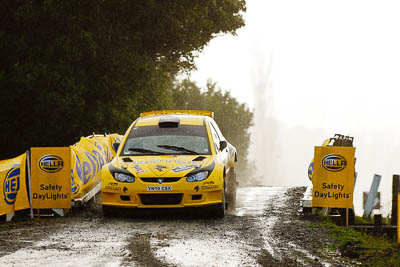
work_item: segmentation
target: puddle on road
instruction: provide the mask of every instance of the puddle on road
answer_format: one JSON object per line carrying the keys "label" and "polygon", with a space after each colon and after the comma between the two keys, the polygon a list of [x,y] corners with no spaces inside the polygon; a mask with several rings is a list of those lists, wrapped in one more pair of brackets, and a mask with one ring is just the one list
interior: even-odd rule
{"label": "puddle on road", "polygon": [[234,210],[229,213],[238,216],[254,216],[263,215],[265,207],[268,205],[276,205],[275,201],[276,202],[281,201],[282,197],[287,189],[283,187],[245,187],[237,189],[237,195],[236,206]]}
{"label": "puddle on road", "polygon": [[[245,254],[243,250],[229,242],[220,241],[214,242],[212,240],[186,239],[184,241],[175,239],[176,240],[170,240],[168,246],[160,248],[156,251],[156,255],[160,256],[166,260],[166,262],[179,266],[185,266],[189,267],[196,266],[242,266]],[[158,245],[153,243],[153,247]]]}

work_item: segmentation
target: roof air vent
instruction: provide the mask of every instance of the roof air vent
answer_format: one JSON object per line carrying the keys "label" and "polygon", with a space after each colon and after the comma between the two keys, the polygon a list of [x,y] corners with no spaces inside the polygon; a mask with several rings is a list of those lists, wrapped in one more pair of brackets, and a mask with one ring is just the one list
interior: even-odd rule
{"label": "roof air vent", "polygon": [[162,128],[178,128],[180,120],[178,117],[172,116],[164,116],[166,117],[161,117],[158,123],[159,127]]}

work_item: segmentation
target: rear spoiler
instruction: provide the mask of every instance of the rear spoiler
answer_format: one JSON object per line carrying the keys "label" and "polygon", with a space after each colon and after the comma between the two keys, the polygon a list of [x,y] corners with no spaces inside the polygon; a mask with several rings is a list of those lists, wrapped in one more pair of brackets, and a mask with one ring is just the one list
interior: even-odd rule
{"label": "rear spoiler", "polygon": [[214,112],[210,111],[200,110],[157,110],[159,111],[154,111],[144,112],[140,114],[140,117],[154,116],[159,115],[180,114],[196,115],[207,116],[214,118]]}

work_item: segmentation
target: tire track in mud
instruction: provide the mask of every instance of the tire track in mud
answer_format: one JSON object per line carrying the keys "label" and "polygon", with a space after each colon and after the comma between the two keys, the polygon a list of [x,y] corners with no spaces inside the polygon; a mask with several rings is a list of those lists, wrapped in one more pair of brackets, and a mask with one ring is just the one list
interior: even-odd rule
{"label": "tire track in mud", "polygon": [[241,239],[237,232],[238,228],[242,228],[242,224],[243,220],[238,220],[237,216],[227,215],[224,219],[219,220],[213,219],[207,219],[188,222],[180,226],[183,231],[175,232],[166,239],[162,240],[162,245],[157,239],[153,239],[152,243],[156,256],[164,259],[165,263],[180,266],[234,266],[253,265],[256,263],[251,254],[247,250],[242,247],[246,245],[247,241]]}
{"label": "tire track in mud", "polygon": [[[165,215],[141,218],[124,217],[108,219],[103,218],[99,205],[93,205],[81,211],[74,211],[71,217],[54,219],[43,219],[15,229],[9,233],[9,239],[5,245],[15,244],[7,251],[0,249],[0,265],[5,264],[12,266],[19,266],[25,264],[32,266],[52,266],[56,265],[77,266],[129,266],[133,265],[144,266],[227,266],[257,265],[257,258],[265,244],[257,224],[257,217],[262,214],[265,203],[261,201],[248,203],[241,207],[239,194],[239,208],[221,219],[206,218],[198,214],[189,214],[173,216]],[[14,239],[10,236],[22,236],[33,224],[39,224],[27,234],[25,240],[21,237]],[[245,194],[249,189],[244,189]]]}
{"label": "tire track in mud", "polygon": [[130,241],[127,247],[131,253],[123,259],[122,266],[131,266],[133,261],[140,266],[151,266],[155,267],[172,266],[163,262],[157,258],[155,256],[151,248],[150,240],[151,240],[152,233],[135,233],[130,239]]}
{"label": "tire track in mud", "polygon": [[238,190],[237,207],[223,219],[219,220],[211,219],[191,222],[191,225],[197,224],[197,228],[193,229],[186,229],[180,233],[176,234],[167,241],[167,246],[161,247],[157,247],[157,241],[153,241],[156,257],[163,257],[163,260],[167,263],[180,266],[252,266],[263,265],[268,257],[268,262],[276,262],[282,263],[279,259],[275,261],[274,254],[273,245],[270,241],[271,234],[269,233],[276,219],[276,217],[264,218],[261,223],[259,217],[264,214],[265,207],[276,205],[275,200],[285,197],[286,188],[267,188],[244,188]]}
{"label": "tire track in mud", "polygon": [[103,218],[99,203],[80,210],[76,210],[66,218],[44,219],[40,221],[22,222],[0,225],[0,232],[2,237],[0,251],[0,265],[17,266],[25,265],[34,266],[152,266],[309,266],[328,265],[330,261],[325,261],[326,257],[319,255],[318,251],[309,246],[302,246],[303,242],[310,242],[308,238],[312,230],[300,221],[294,212],[298,207],[298,195],[294,196],[291,189],[271,187],[238,188],[237,206],[222,219],[208,218],[202,213],[192,213],[192,210],[184,210],[179,214],[160,214],[156,211],[146,216],[126,215],[119,218]]}
{"label": "tire track in mud", "polygon": [[[242,238],[247,240],[252,239],[252,247],[255,248],[255,257],[258,266],[299,266],[298,261],[291,259],[276,246],[279,241],[273,234],[273,229],[276,223],[279,223],[280,218],[279,213],[273,212],[280,210],[285,204],[287,188],[279,187],[258,187],[249,189],[254,193],[245,196],[250,197],[249,199],[242,199],[242,203],[237,207],[237,212],[240,216],[241,212],[249,222],[251,231],[241,231]],[[246,207],[250,207],[254,210],[246,211]],[[253,201],[258,201],[258,205],[254,205]],[[244,206],[244,209],[239,206]]]}
{"label": "tire track in mud", "polygon": [[300,207],[299,201],[305,189],[300,188],[280,188],[280,191],[276,198],[272,199],[269,205],[265,205],[264,212],[261,216],[257,217],[258,223],[262,225],[268,222],[268,227],[261,228],[262,233],[267,232],[264,236],[264,240],[270,243],[273,248],[272,253],[263,249],[258,258],[258,263],[262,266],[330,266],[331,264],[307,251],[306,247],[302,247],[301,244],[292,242],[302,235],[302,231],[307,227],[302,226],[297,223],[299,216],[298,211]]}

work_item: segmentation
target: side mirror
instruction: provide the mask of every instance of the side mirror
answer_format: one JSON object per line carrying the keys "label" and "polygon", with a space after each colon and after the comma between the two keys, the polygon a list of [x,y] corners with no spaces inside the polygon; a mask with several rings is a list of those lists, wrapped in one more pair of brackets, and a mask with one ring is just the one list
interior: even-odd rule
{"label": "side mirror", "polygon": [[120,145],[120,143],[116,142],[115,141],[112,145],[113,150],[116,152],[117,152]]}
{"label": "side mirror", "polygon": [[220,150],[222,151],[223,150],[228,146],[227,141],[220,141]]}

